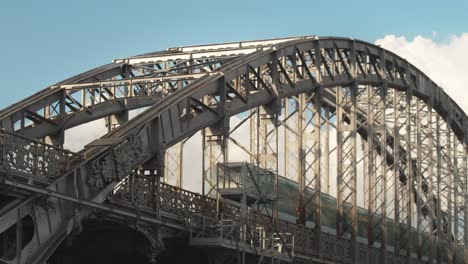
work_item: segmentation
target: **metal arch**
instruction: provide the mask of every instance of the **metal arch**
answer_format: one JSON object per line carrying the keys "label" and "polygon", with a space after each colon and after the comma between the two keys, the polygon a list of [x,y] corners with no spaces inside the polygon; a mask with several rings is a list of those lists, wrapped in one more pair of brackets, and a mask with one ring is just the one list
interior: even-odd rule
{"label": "metal arch", "polygon": [[[275,49],[257,52],[237,59],[223,66],[219,70],[200,79],[184,89],[176,91],[163,102],[152,107],[142,115],[112,132],[83,153],[86,159],[81,165],[80,177],[86,180],[95,160],[108,160],[107,157],[115,157],[115,147],[125,146],[126,142],[133,142],[135,136],[143,142],[141,152],[131,164],[126,164],[114,177],[122,177],[130,170],[142,163],[148,161],[155,155],[159,155],[158,151],[174,144],[184,138],[203,128],[215,125],[227,117],[263,105],[271,104],[277,98],[308,93],[314,93],[319,86],[324,88],[362,84],[379,85],[384,81],[388,88],[407,90],[409,95],[414,94],[424,100],[430,100],[439,114],[448,113],[447,122],[455,133],[457,122],[452,119],[465,120],[465,116],[458,113],[455,105],[451,110],[449,105],[444,108],[440,105],[444,98],[421,93],[427,90],[424,84],[429,84],[430,89],[434,88],[433,83],[424,79],[422,75],[412,75],[418,71],[407,64],[405,68],[398,68],[399,62],[397,57],[388,60],[395,68],[389,67],[386,60],[378,62],[379,66],[369,64],[368,67],[381,67],[376,69],[367,71],[360,69],[356,52],[363,52],[368,55],[388,57],[388,53],[377,50],[373,53],[371,44],[360,50],[354,41],[339,39],[330,40],[299,40],[275,46]],[[349,49],[355,53],[352,58],[336,58],[337,61],[320,63],[320,81],[312,74],[307,72],[307,63],[297,67],[302,67],[306,73],[302,78],[291,78],[290,73],[280,66],[274,67],[272,61],[276,63],[279,58],[291,56],[295,57],[302,52],[312,51],[319,41],[320,48],[330,47],[340,54],[340,49]],[[234,91],[228,87],[229,82],[242,76],[248,76],[257,78],[256,86],[247,91],[238,90]],[[439,149],[437,153],[439,167],[450,162],[450,152]],[[449,145],[455,141],[449,136],[445,137],[440,135],[451,131],[447,126],[441,133],[438,125],[436,139],[437,146],[441,140],[446,140]],[[356,208],[351,208],[348,212],[342,211],[346,218],[351,220],[351,232],[355,225]],[[342,102],[338,95],[336,101],[343,107],[356,110],[356,102]],[[205,96],[230,98],[226,100],[212,101],[210,105],[202,100]],[[340,64],[339,71],[330,74],[327,63]],[[438,188],[438,196],[452,196],[451,192]],[[448,211],[449,217],[452,210],[450,197],[443,209]],[[354,184],[356,176],[354,172],[346,177],[349,183]],[[406,110],[408,115],[412,110],[411,96],[408,100]],[[356,134],[356,121],[351,121],[350,132]],[[412,162],[410,150],[405,152],[410,157],[406,159],[407,164]],[[410,127],[412,120],[407,117],[403,123]],[[408,148],[413,139],[411,134],[407,134]],[[339,136],[350,140],[351,145],[355,145],[353,137]],[[438,173],[438,177],[449,175],[448,171]],[[412,166],[407,166],[409,171],[407,175],[413,175]],[[347,200],[343,199],[339,206],[343,209]],[[442,213],[442,207],[438,205],[438,216]],[[450,175],[445,185],[450,185]],[[114,164],[118,172],[120,164]],[[343,226],[342,235],[347,231]],[[463,135],[457,134],[458,137],[464,139]],[[441,240],[444,234],[438,233]],[[408,193],[413,190],[408,186]],[[262,69],[264,74],[256,69]],[[355,240],[355,234],[350,237]],[[436,225],[441,228],[442,223]],[[417,187],[421,188],[420,181]],[[339,118],[345,118],[341,114]],[[351,163],[357,162],[351,159]]]}
{"label": "metal arch", "polygon": [[[225,82],[225,76],[229,76],[230,73],[225,72],[223,76],[213,77],[211,81],[207,85],[211,91],[216,94],[217,92],[221,90]],[[259,95],[257,94],[262,101],[258,104],[266,104],[273,100],[274,96],[271,96],[273,93],[270,91],[273,90],[273,86],[268,89],[268,87],[264,87],[263,94]],[[206,126],[216,123],[218,121],[223,119],[224,117],[218,113],[211,111],[207,111],[209,116],[213,116],[216,120],[207,121]],[[232,114],[238,113],[244,110],[246,110],[253,107],[245,107],[240,106],[238,111],[234,107],[230,107],[228,102],[227,108],[230,109]],[[160,140],[169,145],[172,144],[171,135],[164,137]],[[258,68],[261,65],[255,65],[256,61],[253,61],[246,70]],[[174,142],[177,141],[177,137],[182,138],[187,135],[172,135],[175,137]],[[245,72],[241,72],[236,76],[231,76],[233,79],[246,73]],[[266,56],[267,55],[263,55],[259,60],[267,61]],[[389,82],[387,87],[394,87],[393,83]],[[209,87],[213,82],[218,87]],[[196,100],[192,95],[190,100]],[[294,94],[293,90],[289,93],[284,94]],[[164,135],[168,135],[170,133],[160,133]],[[307,92],[305,89],[300,92]],[[270,94],[270,100],[268,97]],[[162,125],[164,123],[159,123]],[[164,131],[164,128],[161,129]],[[236,69],[237,71],[240,69]],[[200,98],[204,96],[200,96]],[[261,84],[264,85],[264,83]],[[280,91],[281,94],[281,88]],[[310,81],[309,84],[310,86]],[[212,107],[215,108],[217,107]]]}
{"label": "metal arch", "polygon": [[[166,51],[150,53],[123,59],[118,59],[111,63],[72,77],[49,87],[15,104],[0,111],[0,128],[15,132],[31,138],[42,138],[46,136],[53,136],[68,128],[100,118],[104,116],[151,105],[152,101],[143,97],[150,97],[161,98],[175,90],[183,87],[203,75],[214,70],[224,63],[235,58],[275,44],[297,38],[297,37],[256,41],[252,41],[170,48]],[[108,106],[115,109],[103,111],[98,108],[106,108]]]}
{"label": "metal arch", "polygon": [[[137,56],[126,59],[115,60],[113,64],[105,65],[68,79],[46,89],[5,109],[0,112],[1,127],[10,131],[15,130],[21,131],[23,127],[13,129],[14,124],[26,116],[36,119],[41,125],[24,132],[25,136],[39,138],[57,133],[55,125],[62,123],[63,114],[68,114],[63,108],[59,112],[60,118],[52,118],[35,112],[54,101],[64,100],[61,93],[73,87],[84,89],[89,88],[101,89],[107,82],[110,87],[122,86],[129,87],[133,85],[128,83],[135,81],[136,86],[138,82],[144,84],[155,81],[158,75],[171,80],[171,76],[167,77],[166,72],[173,68],[167,65],[168,61],[175,60],[182,61],[194,57],[193,52],[198,52],[202,58],[208,56],[206,49],[220,48],[212,52],[211,57],[216,59],[224,58],[228,61],[252,52],[260,47],[267,48],[276,43],[289,40],[294,38],[277,40],[253,42],[230,44],[219,44],[218,47],[212,45],[175,48],[168,51]],[[419,70],[391,52],[384,52],[385,62],[379,72],[384,74],[389,64],[394,75],[403,75],[400,85],[401,90],[410,83],[414,88],[415,95],[434,102],[434,108],[444,117],[450,113],[454,118],[452,126],[458,137],[463,137],[463,120],[466,120],[466,116],[459,106],[441,89]],[[323,48],[338,48],[351,50],[351,45],[364,54],[372,55],[378,58],[382,49],[371,44],[355,40],[349,40],[342,38],[324,38],[319,40]],[[168,69],[157,71],[155,78],[144,78],[144,73],[140,79],[129,76],[129,69],[134,67],[165,63]],[[67,121],[64,129],[90,121],[93,119],[81,119],[74,122]],[[184,77],[190,81],[197,79],[196,75]],[[178,73],[173,78],[186,79]],[[117,76],[123,76],[122,80],[111,80]],[[54,120],[55,122],[44,122],[44,119]],[[139,105],[149,106],[150,101]],[[134,93],[127,96],[122,98],[134,97]],[[115,111],[123,111],[125,107]],[[86,111],[96,111],[91,108]],[[108,103],[114,103],[110,99]],[[50,123],[54,126],[46,126]],[[160,78],[160,83],[164,80]],[[378,82],[378,78],[373,81]],[[105,113],[97,116],[109,114]],[[217,54],[222,52],[226,54]]]}

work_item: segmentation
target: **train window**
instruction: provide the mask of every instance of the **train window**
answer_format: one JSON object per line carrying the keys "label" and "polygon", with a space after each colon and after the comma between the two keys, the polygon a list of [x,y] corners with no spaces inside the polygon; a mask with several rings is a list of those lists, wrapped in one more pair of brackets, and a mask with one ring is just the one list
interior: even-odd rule
{"label": "train window", "polygon": [[[0,234],[0,258],[6,260],[12,260],[16,257],[17,253],[17,239],[16,234],[17,224],[15,224]],[[32,239],[34,235],[34,225],[32,217],[28,215],[28,216],[23,217],[21,223],[22,231],[21,246],[21,250],[25,248],[25,247]]]}

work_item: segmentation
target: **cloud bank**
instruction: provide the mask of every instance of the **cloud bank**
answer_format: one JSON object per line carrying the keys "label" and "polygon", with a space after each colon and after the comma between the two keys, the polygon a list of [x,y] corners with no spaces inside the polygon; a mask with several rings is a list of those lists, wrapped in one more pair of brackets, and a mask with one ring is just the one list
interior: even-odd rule
{"label": "cloud bank", "polygon": [[468,113],[468,33],[464,33],[458,36],[456,35],[451,36],[448,40],[441,43],[435,41],[431,38],[421,36],[417,36],[410,40],[402,36],[388,35],[375,41],[376,44],[395,53],[404,58],[421,70],[440,86]]}

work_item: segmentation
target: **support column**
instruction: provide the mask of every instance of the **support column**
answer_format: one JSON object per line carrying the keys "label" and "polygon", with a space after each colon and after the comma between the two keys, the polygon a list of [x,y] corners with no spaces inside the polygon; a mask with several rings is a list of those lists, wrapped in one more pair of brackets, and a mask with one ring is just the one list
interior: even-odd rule
{"label": "support column", "polygon": [[408,89],[406,93],[406,115],[407,115],[405,127],[406,131],[405,135],[406,145],[405,149],[406,153],[405,158],[406,162],[406,166],[405,171],[407,182],[406,191],[409,197],[404,201],[408,203],[406,210],[407,217],[406,222],[405,231],[405,237],[407,238],[405,247],[406,251],[407,262],[411,264],[412,252],[412,237],[411,230],[413,222],[413,205],[415,202],[413,193],[414,189],[414,161],[412,155],[413,146],[412,143],[412,125],[413,111],[412,113],[413,105],[413,98],[412,91]]}
{"label": "support column", "polygon": [[366,173],[367,177],[367,183],[368,191],[367,189],[368,223],[367,227],[368,231],[368,245],[373,247],[375,240],[375,229],[374,225],[376,221],[376,203],[377,205],[376,196],[377,191],[376,188],[376,178],[377,178],[375,166],[377,153],[376,152],[375,140],[376,134],[374,130],[374,126],[376,126],[374,119],[374,108],[375,106],[373,101],[377,100],[374,90],[372,86],[368,86],[367,89],[367,146],[366,150],[367,162],[367,169]]}
{"label": "support column", "polygon": [[202,134],[202,145],[203,149],[202,168],[202,194],[212,197],[216,197],[219,203],[219,195],[218,191],[219,187],[219,177],[224,177],[224,173],[222,170],[218,170],[218,164],[222,163],[224,168],[228,160],[228,140],[230,128],[229,125],[229,116],[226,107],[226,85],[225,80],[223,77],[220,81],[219,99],[214,95],[207,96],[203,99],[206,104],[213,105],[218,100],[220,100],[218,110],[224,117],[221,121],[212,127],[203,129]]}
{"label": "support column", "polygon": [[165,163],[165,176],[164,181],[165,183],[174,184],[174,183],[170,181],[175,181],[175,186],[182,188],[183,184],[183,152],[184,142],[180,142],[172,146],[166,150]]}
{"label": "support column", "polygon": [[416,147],[416,157],[415,161],[416,167],[414,173],[416,177],[416,233],[416,251],[418,260],[421,260],[423,252],[422,245],[422,212],[423,194],[423,190],[421,186],[423,182],[422,167],[422,137],[422,124],[421,124],[423,116],[420,99],[416,99],[415,127]]}
{"label": "support column", "polygon": [[380,208],[376,211],[380,213],[379,225],[380,237],[379,241],[380,243],[380,263],[384,264],[386,263],[387,243],[387,194],[388,186],[387,173],[388,169],[387,164],[387,129],[386,110],[387,104],[386,100],[387,94],[387,84],[384,80],[378,92],[378,111],[376,117],[378,121],[379,125],[376,127],[379,141],[380,149],[379,171],[377,172],[379,176],[379,201],[378,205]]}
{"label": "support column", "polygon": [[[356,130],[357,126],[356,121],[356,109],[357,85],[355,82],[351,87],[337,88],[336,98],[337,114],[337,196],[337,236],[343,238],[350,239],[351,245],[351,257],[354,261],[356,257],[357,214],[356,195]],[[349,110],[349,120],[345,117],[344,109]]]}
{"label": "support column", "polygon": [[437,220],[438,256],[437,261],[443,263],[443,262],[452,263],[453,257],[453,230],[452,226],[453,222],[453,188],[454,184],[453,179],[454,174],[453,165],[453,149],[452,151],[453,133],[450,127],[450,118],[446,121],[445,121],[437,115],[437,146],[438,144],[437,153],[438,178],[437,181],[438,186],[437,199]]}
{"label": "support column", "polygon": [[[151,193],[150,202],[154,210],[154,217],[159,220],[161,219],[161,182],[165,177],[165,153],[166,151],[163,145],[152,161],[146,164],[142,165],[141,169],[131,175],[131,185],[148,186]],[[156,263],[156,257],[165,250],[164,244],[161,238],[160,229],[160,224],[140,224],[136,223],[136,229],[143,233],[148,238],[151,243],[150,251],[148,256],[150,263]],[[132,191],[131,196],[141,196],[141,188],[136,194],[137,188],[131,188]],[[134,181],[144,181],[138,183]]]}
{"label": "support column", "polygon": [[453,263],[455,256],[455,252],[454,233],[453,226],[454,228],[454,212],[455,206],[454,191],[454,187],[456,183],[455,180],[455,168],[453,163],[454,159],[454,151],[451,149],[454,145],[454,139],[455,141],[454,135],[449,126],[447,128],[447,136],[448,140],[447,145],[448,146],[447,151],[447,161],[448,165],[447,178],[447,183],[449,187],[447,196],[448,198],[448,207],[447,220],[448,224],[447,227],[446,236],[448,247],[448,263]]}
{"label": "support column", "polygon": [[466,227],[464,223],[465,208],[464,210],[465,203],[464,186],[463,162],[464,154],[463,142],[459,138],[455,136],[453,144],[453,148],[454,184],[454,190],[453,194],[454,202],[454,216],[453,214],[454,220],[454,256],[453,263],[464,263],[463,251],[465,238],[464,235],[464,231]]}
{"label": "support column", "polygon": [[373,247],[377,247],[376,241],[380,243],[380,259],[381,263],[385,263],[386,259],[387,225],[386,227],[387,205],[387,192],[388,188],[387,175],[387,149],[386,106],[387,86],[385,80],[380,87],[367,86],[367,146],[365,155],[367,156],[367,185],[369,189],[367,193],[368,195],[367,201],[368,211],[368,244]]}
{"label": "support column", "polygon": [[441,123],[440,115],[436,115],[436,138],[437,168],[437,202],[435,206],[436,210],[436,237],[437,235],[436,261],[438,264],[442,263],[442,258],[443,260],[442,253],[443,255],[442,248],[442,234],[441,230],[442,224],[442,220],[441,213],[442,215],[441,204],[441,196],[442,166],[442,162],[441,143],[441,133],[440,129]]}
{"label": "support column", "polygon": [[463,257],[464,263],[468,263],[468,160],[468,145],[464,142],[462,146],[462,173],[461,177],[463,182],[463,193],[461,194],[464,198],[463,205],[463,217],[464,227],[463,232],[462,230],[464,236],[463,243]]}
{"label": "support column", "polygon": [[203,133],[203,172],[203,181],[202,185],[203,190],[203,194],[212,197],[216,197],[218,177],[217,172],[217,164],[221,163],[224,164],[225,160],[227,146],[226,137],[223,135],[214,135],[210,129],[205,129]]}
{"label": "support column", "polygon": [[108,131],[109,133],[116,128],[125,123],[129,120],[129,114],[128,110],[123,110],[123,111],[117,114],[112,115],[105,118],[105,124],[108,129]]}
{"label": "support column", "polygon": [[[60,129],[60,130],[57,134],[53,135],[47,136],[43,139],[46,144],[50,144],[56,146],[62,147],[64,143],[65,138],[63,129]],[[53,114],[59,114],[54,108],[49,105],[44,108],[44,118],[49,119],[51,119]]]}
{"label": "support column", "polygon": [[285,177],[294,181],[299,181],[300,175],[300,161],[298,149],[300,148],[299,144],[300,140],[300,120],[299,101],[301,97],[299,94],[299,96],[295,96],[284,99],[285,117],[283,121],[285,134],[284,139],[285,156],[284,175]]}
{"label": "support column", "polygon": [[411,134],[411,93],[408,89],[406,92],[395,91],[393,101],[395,107],[394,116],[394,142],[393,146],[394,152],[394,176],[396,180],[394,193],[395,209],[394,213],[395,228],[394,232],[395,254],[398,255],[406,256],[409,263],[411,237],[410,239],[411,214],[412,210],[411,204],[412,188],[411,180],[412,182],[411,172]]}
{"label": "support column", "polygon": [[428,175],[429,179],[428,188],[428,196],[427,205],[429,209],[429,224],[428,222],[429,228],[428,228],[430,235],[428,241],[428,258],[431,264],[433,263],[434,257],[434,236],[433,238],[434,230],[435,213],[434,208],[435,207],[434,200],[434,155],[435,151],[434,150],[434,127],[433,123],[434,121],[432,105],[429,105],[429,110],[428,125],[427,130],[428,128],[428,150],[429,152],[427,156],[429,164],[428,165]]}
{"label": "support column", "polygon": [[256,152],[257,160],[257,166],[275,173],[275,193],[276,195],[273,210],[273,217],[276,224],[278,217],[278,154],[278,114],[272,109],[260,107],[258,112],[256,124],[257,125],[256,140],[257,146]]}
{"label": "support column", "polygon": [[[321,130],[322,125],[321,104],[323,89],[319,87],[311,96],[304,94],[299,95],[299,120],[298,129],[300,137],[297,151],[299,155],[299,169],[300,173],[299,184],[299,206],[298,208],[299,214],[298,223],[305,225],[308,221],[312,220],[317,234],[321,233],[321,179]],[[320,243],[320,236],[317,235],[315,240],[317,249]]]}

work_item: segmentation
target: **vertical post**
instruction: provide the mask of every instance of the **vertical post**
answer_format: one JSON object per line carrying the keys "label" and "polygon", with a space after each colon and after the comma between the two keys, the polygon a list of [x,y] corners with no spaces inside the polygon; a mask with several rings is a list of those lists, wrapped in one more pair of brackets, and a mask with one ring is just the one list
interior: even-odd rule
{"label": "vertical post", "polygon": [[400,253],[400,235],[401,237],[400,226],[400,189],[402,185],[400,178],[401,171],[400,170],[400,121],[399,123],[400,115],[400,92],[397,90],[394,91],[393,102],[394,109],[393,118],[394,123],[393,132],[393,159],[394,195],[394,239],[394,250],[397,258]]}
{"label": "vertical post", "polygon": [[379,91],[379,109],[380,113],[379,117],[380,127],[379,125],[381,136],[380,144],[381,146],[380,172],[381,178],[381,206],[381,214],[380,231],[381,235],[380,239],[381,245],[381,263],[385,264],[387,259],[386,256],[387,248],[387,183],[388,185],[387,176],[387,142],[386,111],[387,103],[386,99],[387,95],[387,83],[385,79]]}
{"label": "vertical post", "polygon": [[379,194],[375,193],[376,197],[375,198],[377,202],[376,210],[380,215],[380,223],[378,228],[380,232],[380,242],[381,246],[380,251],[380,263],[385,264],[386,260],[387,218],[387,214],[386,210],[387,204],[387,144],[386,117],[386,108],[387,104],[386,100],[387,92],[387,86],[386,55],[384,49],[380,49],[380,71],[382,80],[380,90],[378,87],[376,107],[376,118],[379,126],[375,126],[378,130],[377,132],[380,139],[378,143],[379,144],[380,152],[379,168],[375,168],[380,171],[376,171],[378,182],[376,186]]}
{"label": "vertical post", "polygon": [[178,176],[176,182],[176,183],[179,188],[183,188],[184,179],[183,176],[183,158],[185,141],[184,141],[180,143],[178,161],[179,166],[178,169]]}
{"label": "vertical post", "polygon": [[[345,238],[349,235],[351,246],[351,256],[354,261],[356,254],[357,214],[356,197],[356,109],[357,83],[353,83],[352,87],[343,88],[339,87],[336,94],[337,106],[337,155],[338,159],[337,170],[337,184],[338,188],[337,193],[337,236]],[[344,115],[344,109],[349,109],[349,124],[346,124],[347,120]]]}
{"label": "vertical post", "polygon": [[447,173],[446,171],[445,179],[447,192],[447,225],[445,235],[447,246],[447,263],[453,263],[454,253],[453,235],[452,231],[453,219],[453,191],[455,183],[454,178],[454,168],[452,163],[454,159],[452,148],[452,141],[454,141],[454,135],[451,130],[449,125],[451,122],[451,118],[450,115],[446,125],[446,152],[446,166]]}
{"label": "vertical post", "polygon": [[453,141],[453,172],[453,216],[454,226],[453,230],[454,234],[453,233],[454,238],[453,253],[453,262],[458,263],[460,258],[459,255],[459,250],[460,230],[459,230],[462,225],[459,221],[461,211],[460,210],[460,204],[463,199],[459,192],[461,186],[460,177],[459,156],[460,156],[458,139],[454,134]]}
{"label": "vertical post", "polygon": [[432,259],[432,236],[434,216],[433,173],[433,157],[435,152],[433,149],[432,113],[431,102],[425,102],[421,99],[417,99],[416,104],[416,114],[415,123],[416,153],[415,170],[414,174],[416,178],[417,185],[415,197],[417,197],[416,204],[417,208],[416,212],[417,220],[416,225],[417,257],[419,261],[425,258]]}
{"label": "vertical post", "polygon": [[[64,91],[60,93],[60,98],[58,108],[58,110],[52,106],[51,110],[51,105],[47,105],[44,109],[44,118],[48,119],[52,119],[53,115],[52,111],[56,112],[57,116],[61,116],[65,114],[65,99],[67,92],[66,90],[62,90]],[[45,143],[60,147],[63,146],[65,138],[64,137],[64,131],[65,130],[61,129],[56,133],[58,134],[50,135],[45,137],[44,140]],[[22,125],[24,121],[24,117],[22,120]]]}
{"label": "vertical post", "polygon": [[422,172],[422,167],[421,169],[422,163],[421,161],[422,157],[422,135],[421,120],[422,116],[421,109],[421,103],[419,99],[417,99],[416,104],[416,116],[415,120],[416,124],[416,140],[417,144],[416,149],[416,164],[417,166],[414,175],[416,175],[417,187],[416,198],[416,204],[417,224],[416,228],[417,250],[417,259],[420,260],[422,259],[422,213],[422,200],[423,190],[421,186],[423,177]]}
{"label": "vertical post", "polygon": [[307,149],[306,142],[306,133],[305,129],[306,123],[306,115],[305,111],[307,106],[306,97],[303,93],[298,96],[298,110],[297,117],[298,115],[297,126],[297,133],[299,133],[297,147],[297,160],[299,191],[298,219],[300,224],[305,225],[307,220],[306,217],[306,201],[305,195],[307,186],[306,181],[306,157],[306,153]]}
{"label": "vertical post", "polygon": [[440,127],[441,123],[439,114],[436,117],[436,138],[437,168],[437,194],[436,213],[437,221],[436,226],[437,232],[436,234],[437,238],[436,259],[438,264],[442,262],[442,247],[441,249],[442,237],[441,238],[442,233],[441,230],[442,224],[441,219],[442,221],[441,212],[442,214],[441,207],[441,182],[442,178],[441,173],[442,173],[441,168],[442,164],[441,160],[442,158],[440,140],[441,135],[440,134]]}
{"label": "vertical post", "polygon": [[206,128],[205,128],[201,131],[202,139],[202,169],[201,176],[202,188],[201,192],[204,197],[206,194],[206,183],[205,185],[206,177],[205,172],[207,168],[206,169],[206,165],[207,159],[206,161],[207,154],[206,135]]}
{"label": "vertical post", "polygon": [[220,100],[218,108],[216,109],[223,118],[216,125],[204,130],[203,137],[204,155],[203,162],[203,177],[205,184],[208,183],[208,188],[207,196],[215,197],[217,201],[217,208],[219,208],[219,202],[220,198],[219,189],[219,177],[224,177],[224,170],[222,175],[218,175],[218,164],[222,164],[222,168],[225,169],[227,161],[227,157],[228,149],[227,140],[229,136],[229,114],[226,105],[226,83],[225,76],[219,80],[219,85],[218,94],[208,96],[203,99],[205,103],[212,102],[216,102],[216,96],[219,96],[219,100]]}
{"label": "vertical post", "polygon": [[316,91],[315,95],[313,99],[313,118],[314,130],[312,146],[313,160],[313,174],[312,185],[314,190],[315,190],[313,202],[313,210],[315,226],[315,230],[317,235],[317,251],[320,247],[320,236],[322,228],[321,227],[321,207],[322,186],[321,184],[322,180],[321,178],[322,174],[321,161],[322,157],[321,152],[321,143],[322,121],[322,109],[321,104],[322,100],[323,88],[320,86]]}
{"label": "vertical post", "polygon": [[412,152],[411,135],[411,126],[412,106],[413,98],[411,89],[408,89],[406,93],[406,132],[405,136],[406,144],[406,157],[405,155],[406,163],[406,191],[408,196],[406,201],[407,205],[406,212],[407,216],[405,229],[404,229],[406,241],[406,249],[407,259],[408,263],[411,263],[412,245],[412,239],[411,230],[412,224],[413,208],[414,196],[412,195],[413,191],[413,182],[414,178],[413,165],[413,161],[411,153]]}
{"label": "vertical post", "polygon": [[[159,220],[161,219],[161,179],[164,179],[165,165],[165,154],[166,148],[162,143],[159,150],[156,154],[155,164],[148,167],[144,167],[139,173],[141,177],[135,178],[137,172],[129,179],[136,182],[136,180],[145,181],[149,185],[151,189],[150,203],[154,206],[154,217]],[[151,247],[150,252],[150,259],[151,263],[155,263],[155,260],[157,256],[161,251],[160,245],[158,244]],[[160,241],[160,231],[159,233],[160,225],[158,224],[153,224],[154,238],[156,241]],[[132,188],[131,193],[136,192],[135,188]]]}
{"label": "vertical post", "polygon": [[[217,168],[217,164],[221,163],[225,165],[227,161],[227,137],[229,133],[229,119],[226,114],[225,117],[220,123],[213,127],[204,129],[202,133],[203,159],[202,169],[203,171],[203,180],[202,185],[203,191],[203,195],[214,197],[217,196]],[[204,98],[205,102],[212,99]],[[224,111],[224,109],[219,109],[219,111]],[[221,80],[225,85],[224,79]],[[225,91],[221,93],[225,93]]]}
{"label": "vertical post", "polygon": [[468,263],[468,161],[467,163],[468,155],[468,146],[466,143],[466,135],[465,137],[465,142],[463,142],[462,157],[462,172],[463,190],[463,194],[462,194],[464,198],[463,203],[463,215],[464,227],[463,232],[464,236],[463,245],[463,251],[464,263]]}
{"label": "vertical post", "polygon": [[[321,226],[320,220],[321,208],[321,128],[322,124],[321,111],[321,100],[322,88],[318,87],[311,97],[305,94],[299,95],[299,123],[298,127],[299,137],[298,151],[300,176],[299,183],[300,187],[299,212],[300,212],[299,223],[305,225],[312,215],[317,234],[320,234]],[[307,191],[310,187],[313,191]],[[309,193],[311,197],[306,197]]]}
{"label": "vertical post", "polygon": [[434,225],[433,227],[434,219],[434,193],[433,189],[434,173],[434,143],[433,128],[434,130],[433,122],[434,122],[433,118],[432,101],[428,107],[428,113],[429,111],[427,130],[428,144],[427,149],[428,147],[428,154],[426,158],[428,158],[428,167],[427,171],[429,179],[428,188],[428,195],[426,203],[429,213],[429,221],[428,226],[429,224],[428,248],[427,252],[430,263],[433,263],[433,241]]}
{"label": "vertical post", "polygon": [[385,263],[386,259],[386,231],[387,201],[386,197],[387,193],[387,152],[386,109],[387,83],[384,79],[380,87],[367,86],[367,151],[367,157],[368,199],[368,244],[375,247],[375,242],[380,242],[380,262]]}
{"label": "vertical post", "polygon": [[[156,210],[156,218],[159,219],[161,218],[160,214],[161,196],[161,178],[165,177],[164,176],[163,172],[164,172],[164,169],[161,165],[157,170],[156,180],[155,184],[156,192],[156,202],[155,206]],[[161,175],[162,173],[163,175]]]}
{"label": "vertical post", "polygon": [[[81,101],[82,107],[84,110],[87,106],[87,102],[86,97],[88,88],[84,88],[80,90],[81,96]],[[50,113],[50,109],[46,110]],[[47,106],[47,108],[50,108],[50,106]]]}
{"label": "vertical post", "polygon": [[367,181],[368,181],[367,185],[369,189],[367,193],[368,197],[368,226],[367,224],[368,232],[368,245],[373,247],[375,240],[375,231],[374,226],[376,214],[376,180],[377,175],[374,167],[375,165],[375,150],[374,143],[375,139],[374,126],[376,126],[374,119],[374,111],[373,106],[375,98],[374,90],[372,86],[367,86],[367,130],[368,134],[367,139]]}
{"label": "vertical post", "polygon": [[[258,107],[249,111],[251,112],[251,116],[249,119],[249,152],[255,154],[257,153],[257,117],[259,108]],[[257,155],[249,155],[250,157],[250,164],[257,164]]]}
{"label": "vertical post", "polygon": [[275,186],[275,202],[274,207],[275,205],[274,212],[274,219],[276,223],[277,225],[279,221],[279,201],[280,199],[279,194],[279,176],[278,171],[279,167],[278,160],[278,145],[279,141],[278,132],[278,114],[275,114],[274,136],[275,151],[274,157],[275,157]]}
{"label": "vertical post", "polygon": [[288,175],[289,169],[288,171],[289,163],[290,148],[289,145],[289,132],[291,132],[287,129],[289,128],[288,121],[289,113],[290,110],[289,103],[290,98],[288,97],[283,99],[284,116],[285,116],[284,120],[280,120],[284,122],[288,125],[288,127],[284,126],[284,167],[283,176],[286,178],[290,178]]}
{"label": "vertical post", "polygon": [[285,125],[284,129],[285,133],[284,139],[285,157],[284,176],[289,179],[299,182],[301,173],[300,172],[300,150],[299,152],[301,138],[300,137],[301,130],[300,125],[301,116],[300,105],[299,107],[301,95],[297,95],[299,96],[294,96],[284,99],[285,115]]}
{"label": "vertical post", "polygon": [[129,114],[128,110],[123,110],[123,111],[117,114],[112,115],[105,118],[105,124],[108,129],[108,131],[109,133],[121,125],[129,120]]}
{"label": "vertical post", "polygon": [[60,96],[59,107],[59,111],[58,116],[64,116],[66,111],[66,91],[65,89],[61,92]]}
{"label": "vertical post", "polygon": [[183,148],[184,142],[179,142],[173,146],[169,147],[166,152],[165,163],[166,163],[165,168],[165,175],[164,182],[169,183],[171,179],[175,181],[175,185],[180,188],[182,188],[183,166],[182,160],[183,158]]}
{"label": "vertical post", "polygon": [[396,108],[394,115],[395,120],[394,135],[394,155],[395,191],[395,237],[394,241],[395,245],[395,253],[398,255],[406,255],[407,262],[410,262],[411,252],[411,238],[412,210],[413,192],[412,181],[413,181],[411,152],[412,148],[411,141],[411,114],[412,93],[409,88],[404,92],[395,91],[394,104]]}
{"label": "vertical post", "polygon": [[[277,151],[278,147],[277,122],[278,114],[270,111],[270,109],[265,109],[265,107],[260,107],[256,122],[257,128],[256,134],[257,138],[257,149],[256,153],[257,159],[257,166],[264,169],[272,171],[275,173],[275,194],[278,195],[278,166],[277,157],[278,159]],[[277,221],[277,201],[275,204],[273,214],[274,217]],[[276,200],[279,200],[277,195]]]}
{"label": "vertical post", "polygon": [[322,134],[324,134],[324,138],[323,142],[324,148],[322,154],[322,156],[325,162],[324,163],[325,165],[322,171],[322,176],[324,176],[324,184],[322,185],[322,189],[326,194],[330,194],[330,141],[330,135],[329,137],[330,131],[330,111],[328,107],[325,108],[324,125],[324,130]]}

